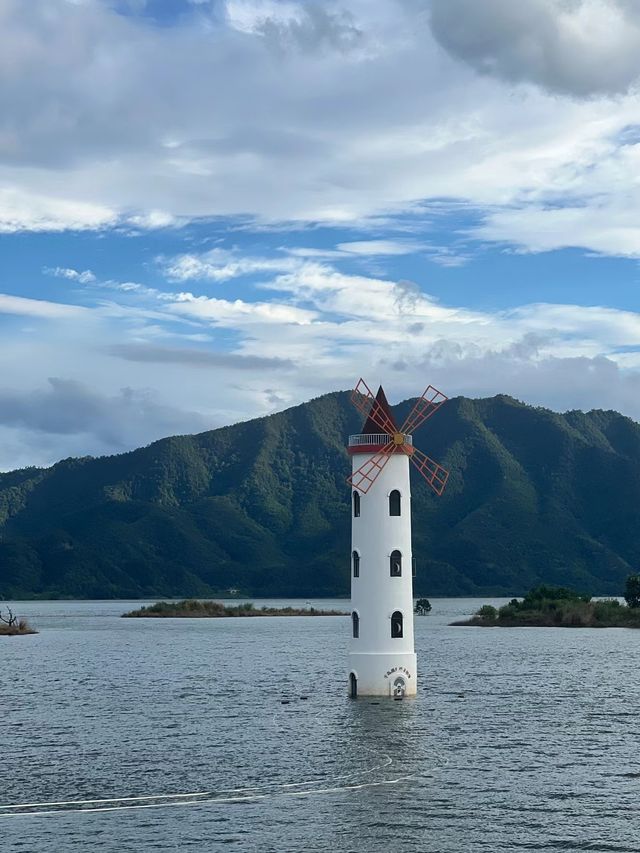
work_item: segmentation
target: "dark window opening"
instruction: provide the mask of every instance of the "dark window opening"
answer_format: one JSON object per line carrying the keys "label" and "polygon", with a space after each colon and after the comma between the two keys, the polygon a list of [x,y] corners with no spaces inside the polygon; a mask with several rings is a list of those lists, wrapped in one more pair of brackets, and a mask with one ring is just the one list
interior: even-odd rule
{"label": "dark window opening", "polygon": [[400,577],[402,574],[402,556],[400,551],[394,550],[390,556],[390,577]]}
{"label": "dark window opening", "polygon": [[353,577],[359,577],[360,571],[360,556],[358,552],[354,550],[352,554]]}
{"label": "dark window opening", "polygon": [[359,638],[359,615],[354,611],[352,614],[352,632],[353,638]]}
{"label": "dark window opening", "polygon": [[353,491],[353,513],[354,517],[360,517],[360,495],[357,491]]}
{"label": "dark window opening", "polygon": [[400,611],[396,611],[392,614],[391,621],[391,638],[403,638],[403,616]]}
{"label": "dark window opening", "polygon": [[401,496],[399,490],[393,490],[389,495],[389,516],[401,516]]}
{"label": "dark window opening", "polygon": [[350,697],[355,699],[357,696],[357,678],[355,673],[351,672],[349,676]]}

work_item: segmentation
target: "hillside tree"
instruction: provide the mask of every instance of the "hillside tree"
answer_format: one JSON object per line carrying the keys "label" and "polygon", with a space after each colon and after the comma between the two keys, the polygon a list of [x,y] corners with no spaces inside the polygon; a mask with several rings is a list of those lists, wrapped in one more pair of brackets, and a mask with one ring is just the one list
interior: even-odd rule
{"label": "hillside tree", "polygon": [[634,574],[627,577],[625,587],[624,597],[627,604],[630,608],[636,608],[640,607],[640,574]]}

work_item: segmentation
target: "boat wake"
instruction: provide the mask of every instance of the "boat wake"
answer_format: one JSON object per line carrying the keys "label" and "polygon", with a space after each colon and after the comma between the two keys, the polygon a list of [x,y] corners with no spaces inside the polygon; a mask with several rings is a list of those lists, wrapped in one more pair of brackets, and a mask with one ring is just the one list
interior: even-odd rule
{"label": "boat wake", "polygon": [[[270,783],[256,786],[204,791],[114,797],[97,799],[48,801],[13,804],[0,804],[0,819],[26,817],[109,812],[178,807],[213,806],[253,802],[280,797],[299,798],[320,796],[346,792],[355,792],[363,789],[404,784],[415,778],[416,774],[386,775],[394,762],[390,756],[384,756],[381,762],[369,768],[326,779],[317,779],[283,783]],[[439,769],[443,764],[429,768],[429,772]]]}

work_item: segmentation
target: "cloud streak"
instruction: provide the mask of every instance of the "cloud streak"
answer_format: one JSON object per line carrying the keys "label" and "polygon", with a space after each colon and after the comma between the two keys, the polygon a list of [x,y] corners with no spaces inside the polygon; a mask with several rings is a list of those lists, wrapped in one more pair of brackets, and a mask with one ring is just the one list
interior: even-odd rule
{"label": "cloud streak", "polygon": [[204,350],[177,348],[146,344],[113,344],[107,348],[107,353],[129,361],[162,364],[169,364],[202,367],[207,369],[216,368],[223,368],[242,371],[289,370],[293,368],[294,364],[291,360],[274,357],[268,358],[257,356],[225,352],[215,352]]}
{"label": "cloud streak", "polygon": [[90,316],[90,311],[80,306],[53,302],[0,293],[0,314],[8,314],[29,317],[48,319],[82,318]]}

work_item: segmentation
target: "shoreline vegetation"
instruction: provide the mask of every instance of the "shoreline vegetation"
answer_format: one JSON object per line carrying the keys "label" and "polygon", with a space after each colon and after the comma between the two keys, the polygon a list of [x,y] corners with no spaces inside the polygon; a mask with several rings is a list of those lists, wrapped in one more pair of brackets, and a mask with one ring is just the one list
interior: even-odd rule
{"label": "shoreline vegetation", "polygon": [[25,619],[20,619],[12,612],[10,608],[7,608],[7,614],[6,618],[1,609],[0,611],[0,636],[17,636],[38,634],[38,632],[33,628],[29,624]]}
{"label": "shoreline vegetation", "polygon": [[242,617],[293,616],[347,616],[347,612],[335,610],[324,610],[311,607],[306,608],[284,607],[280,608],[263,606],[257,609],[251,602],[246,602],[235,605],[227,605],[213,601],[203,601],[192,599],[187,599],[177,602],[166,602],[162,601],[122,614],[124,618],[209,618]]}
{"label": "shoreline vegetation", "polygon": [[468,619],[449,623],[454,626],[491,627],[552,627],[575,628],[640,628],[640,599],[628,592],[638,576],[631,576],[627,581],[626,605],[616,599],[592,600],[591,596],[579,594],[572,590],[560,587],[540,586],[528,592],[522,600],[512,599],[507,605],[497,608],[485,604]]}

